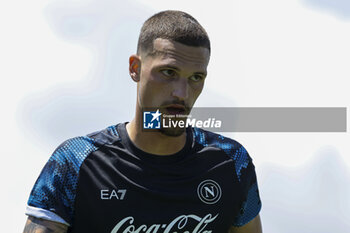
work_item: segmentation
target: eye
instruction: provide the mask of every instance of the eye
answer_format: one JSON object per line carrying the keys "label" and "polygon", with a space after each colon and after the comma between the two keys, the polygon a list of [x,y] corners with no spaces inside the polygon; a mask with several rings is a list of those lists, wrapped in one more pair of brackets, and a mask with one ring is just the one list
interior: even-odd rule
{"label": "eye", "polygon": [[195,82],[198,82],[204,79],[205,78],[201,75],[193,75],[190,77],[190,81],[191,80]]}
{"label": "eye", "polygon": [[176,72],[174,70],[170,69],[165,69],[161,70],[162,73],[163,74],[168,77],[173,77],[174,76]]}

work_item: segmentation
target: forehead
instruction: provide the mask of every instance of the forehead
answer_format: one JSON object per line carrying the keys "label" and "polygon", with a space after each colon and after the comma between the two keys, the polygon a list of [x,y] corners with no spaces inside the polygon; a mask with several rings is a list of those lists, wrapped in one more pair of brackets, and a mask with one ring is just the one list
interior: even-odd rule
{"label": "forehead", "polygon": [[153,51],[151,57],[156,60],[166,63],[173,63],[186,65],[190,65],[203,68],[207,67],[209,60],[210,54],[208,49],[203,47],[198,47],[190,46],[186,45],[166,39],[160,38],[156,38],[153,43]]}

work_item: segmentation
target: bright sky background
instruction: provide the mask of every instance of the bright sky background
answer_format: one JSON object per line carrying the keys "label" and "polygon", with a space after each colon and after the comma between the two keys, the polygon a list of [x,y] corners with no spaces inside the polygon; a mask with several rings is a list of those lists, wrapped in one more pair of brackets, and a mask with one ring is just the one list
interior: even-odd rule
{"label": "bright sky background", "polygon": [[[2,161],[0,166],[2,190],[0,199],[2,208],[0,213],[3,220],[2,233],[22,232],[26,218],[24,212],[29,193],[41,169],[55,148],[65,139],[99,130],[119,122],[130,120],[133,114],[135,98],[135,85],[128,76],[128,56],[135,52],[138,33],[144,20],[160,10],[171,9],[183,10],[193,15],[206,29],[211,39],[212,53],[205,89],[196,106],[255,107],[349,107],[350,49],[350,3],[344,0],[316,0],[282,1],[275,0],[219,1],[174,1],[142,0],[136,1],[84,0],[30,1],[19,0],[0,3],[0,76],[2,81],[1,90],[1,133]],[[263,203],[262,218],[265,233],[350,233],[350,162],[349,133],[342,133],[242,133],[226,134],[242,143],[254,159]]]}

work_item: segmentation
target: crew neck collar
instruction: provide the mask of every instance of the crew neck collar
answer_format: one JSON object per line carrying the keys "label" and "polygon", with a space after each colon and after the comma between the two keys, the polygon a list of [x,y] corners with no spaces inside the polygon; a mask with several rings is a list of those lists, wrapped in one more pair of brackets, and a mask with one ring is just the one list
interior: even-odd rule
{"label": "crew neck collar", "polygon": [[117,130],[119,134],[122,141],[122,144],[132,153],[136,156],[143,160],[145,160],[156,163],[173,163],[181,160],[187,156],[188,155],[189,155],[192,147],[193,139],[193,135],[192,128],[190,127],[186,128],[186,141],[184,147],[179,151],[175,153],[167,155],[159,155],[146,152],[137,147],[131,140],[128,134],[126,128],[126,124],[129,122],[125,122],[117,125]]}

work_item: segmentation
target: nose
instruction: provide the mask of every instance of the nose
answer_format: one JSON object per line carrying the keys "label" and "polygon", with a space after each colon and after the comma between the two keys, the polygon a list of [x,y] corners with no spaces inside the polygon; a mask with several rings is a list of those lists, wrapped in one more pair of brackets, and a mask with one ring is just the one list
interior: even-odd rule
{"label": "nose", "polygon": [[180,100],[184,100],[188,98],[188,83],[186,79],[184,78],[180,78],[174,82],[173,83],[173,87],[172,96],[173,96]]}

